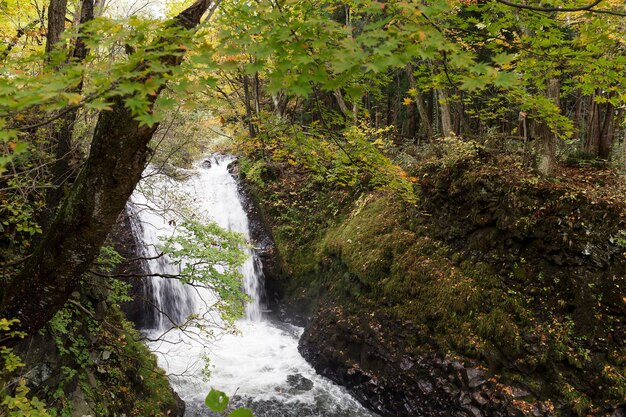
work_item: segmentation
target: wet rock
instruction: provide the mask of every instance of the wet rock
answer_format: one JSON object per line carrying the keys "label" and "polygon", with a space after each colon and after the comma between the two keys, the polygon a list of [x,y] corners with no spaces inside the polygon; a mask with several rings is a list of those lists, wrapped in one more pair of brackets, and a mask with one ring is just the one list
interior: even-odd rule
{"label": "wet rock", "polygon": [[212,165],[212,163],[210,159],[206,159],[201,163],[201,167],[206,169],[210,169]]}
{"label": "wet rock", "polygon": [[292,390],[299,391],[308,391],[312,389],[314,385],[313,381],[306,378],[300,374],[287,375],[287,383],[291,386]]}

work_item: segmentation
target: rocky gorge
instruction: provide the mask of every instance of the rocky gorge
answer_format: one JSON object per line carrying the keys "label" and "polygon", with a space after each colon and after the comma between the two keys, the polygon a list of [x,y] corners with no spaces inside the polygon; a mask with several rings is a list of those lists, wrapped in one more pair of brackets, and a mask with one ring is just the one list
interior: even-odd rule
{"label": "rocky gorge", "polygon": [[[262,175],[243,182],[251,197],[248,211],[276,244],[267,246],[267,290],[283,317],[307,324],[298,349],[319,373],[347,387],[368,408],[384,416],[623,416],[626,411],[624,378],[626,257],[623,236],[625,224],[624,202],[606,190],[620,182],[611,173],[595,172],[596,182],[587,181],[585,170],[567,167],[557,179],[549,182],[485,151],[473,158],[444,162],[439,158],[424,160],[416,170],[418,203],[408,206],[385,192],[348,192],[323,184],[307,184],[306,174],[286,165],[268,163],[262,166]],[[251,163],[244,160],[239,169],[244,180]]]}

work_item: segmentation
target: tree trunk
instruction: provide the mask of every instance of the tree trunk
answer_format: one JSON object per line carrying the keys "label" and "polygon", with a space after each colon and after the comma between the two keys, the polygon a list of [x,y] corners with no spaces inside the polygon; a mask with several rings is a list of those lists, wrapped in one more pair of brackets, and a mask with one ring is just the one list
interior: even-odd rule
{"label": "tree trunk", "polygon": [[624,109],[620,108],[616,118],[615,111],[615,107],[611,102],[606,103],[606,107],[604,123],[600,140],[598,156],[603,159],[609,159],[613,145],[616,130],[615,119],[619,120],[621,115],[623,114]]}
{"label": "tree trunk", "polygon": [[[148,143],[157,127],[140,126],[124,103],[124,97],[117,96],[110,99],[112,110],[101,113],[98,119],[88,159],[51,225],[20,273],[2,291],[2,305],[0,309],[0,317],[20,319],[18,330],[32,334],[45,325],[66,302],[71,294],[78,286],[81,276],[85,273],[97,256],[100,248],[139,180],[144,169],[149,152]],[[209,8],[210,0],[198,0],[178,16],[171,25],[185,29],[191,29],[198,25],[203,14]],[[180,64],[182,58],[178,56],[163,56],[162,60],[164,65],[172,67]],[[178,44],[179,38],[175,35],[157,41]],[[146,74],[136,81],[144,82],[152,74]],[[146,97],[153,104],[157,95]]]}
{"label": "tree trunk", "polygon": [[584,151],[593,155],[598,155],[599,151],[600,138],[599,119],[599,112],[598,105],[595,100],[595,93],[589,97],[589,108],[587,117],[585,141],[584,144]]}
{"label": "tree trunk", "polygon": [[349,120],[352,118],[352,114],[345,101],[342,94],[340,89],[334,89],[333,94],[342,113],[347,120]]}
{"label": "tree trunk", "polygon": [[288,102],[288,97],[285,92],[281,90],[274,94],[272,94],[272,99],[274,106],[274,112],[279,118],[283,118],[286,114],[286,110]]}
{"label": "tree trunk", "polygon": [[432,138],[433,134],[433,129],[430,120],[426,104],[425,103],[423,95],[419,90],[413,72],[413,67],[410,63],[407,67],[407,71],[410,87],[416,91],[415,97],[414,98],[421,124],[422,129],[423,127],[424,132],[428,139]]}
{"label": "tree trunk", "polygon": [[247,75],[243,74],[244,97],[247,123],[249,131],[249,137],[252,138],[256,137],[256,133],[253,120],[251,104],[250,103],[250,96],[249,79]]}
{"label": "tree trunk", "polygon": [[31,22],[25,26],[17,30],[15,35],[8,44],[4,50],[0,54],[0,62],[4,62],[9,55],[11,51],[17,44],[21,38],[31,30],[35,28],[41,21],[37,19]]}
{"label": "tree trunk", "polygon": [[67,0],[51,0],[48,10],[48,24],[45,50],[47,59],[49,59],[49,54],[57,48],[61,38],[61,36],[65,28],[65,21],[67,10]]}
{"label": "tree trunk", "polygon": [[[74,130],[74,126],[78,113],[78,109],[74,109],[65,114],[60,120],[60,126],[53,133],[55,136],[55,162],[52,168],[52,182],[53,188],[49,190],[46,196],[46,210],[43,215],[42,228],[45,233],[51,223],[55,212],[64,194],[64,184],[69,179],[70,171],[69,161],[71,150],[71,143]],[[79,35],[70,59],[76,62],[81,62],[86,58],[88,51],[84,39],[82,26],[79,30]],[[80,24],[83,25],[94,18],[94,5],[93,0],[82,0],[80,19]],[[83,83],[82,81],[74,88],[69,91],[73,93],[79,93],[82,91]]]}
{"label": "tree trunk", "polygon": [[443,88],[438,90],[439,101],[441,112],[441,134],[445,137],[449,136],[454,133],[453,129],[451,113],[451,107],[449,101],[449,94],[447,89]]}
{"label": "tree trunk", "polygon": [[[540,131],[540,149],[538,169],[541,175],[548,176],[554,175],[553,174],[556,163],[556,147],[557,137],[550,127],[550,126],[543,122]],[[560,80],[557,78],[552,78],[548,80],[547,97],[555,103],[557,107],[560,107]]]}

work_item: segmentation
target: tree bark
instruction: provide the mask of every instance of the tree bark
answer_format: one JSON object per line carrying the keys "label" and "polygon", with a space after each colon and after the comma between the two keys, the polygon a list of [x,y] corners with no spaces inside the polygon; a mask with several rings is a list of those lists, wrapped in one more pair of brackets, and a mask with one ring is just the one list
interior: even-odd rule
{"label": "tree bark", "polygon": [[[69,162],[71,150],[71,143],[74,130],[74,126],[78,113],[77,107],[63,116],[60,120],[60,125],[58,129],[54,129],[55,141],[55,162],[52,168],[52,182],[53,188],[49,190],[46,196],[46,210],[43,215],[42,228],[45,233],[51,223],[55,212],[64,194],[64,185],[70,174],[70,167]],[[84,34],[83,27],[81,26],[70,60],[76,62],[83,62],[88,53],[83,34]],[[80,25],[83,25],[94,18],[94,0],[83,0],[81,6],[80,21]],[[69,91],[73,93],[78,93],[82,92],[83,80],[79,84]]]}
{"label": "tree bark", "polygon": [[48,25],[46,39],[46,46],[45,48],[47,60],[51,52],[55,50],[58,46],[57,44],[60,42],[61,36],[65,28],[65,19],[67,11],[67,0],[51,0],[48,10]]}
{"label": "tree bark", "polygon": [[[31,334],[43,327],[66,302],[77,287],[81,278],[97,256],[100,248],[139,180],[144,169],[149,152],[148,143],[157,127],[140,126],[124,103],[124,97],[119,96],[111,98],[112,110],[101,113],[98,119],[88,159],[48,230],[18,276],[2,289],[2,304],[0,310],[0,317],[20,319],[18,330]],[[204,12],[209,8],[211,0],[198,0],[174,19],[172,26],[190,30],[198,25]],[[172,67],[180,64],[182,57],[170,55],[162,57],[163,64]],[[178,36],[172,36],[158,41],[179,44]],[[151,74],[147,74],[136,81],[145,81]],[[157,95],[147,97],[153,104]]]}
{"label": "tree bark", "polygon": [[342,113],[347,120],[349,120],[352,118],[352,114],[345,101],[343,97],[342,93],[340,89],[336,89],[332,92]]}
{"label": "tree bark", "polygon": [[[556,162],[556,148],[557,136],[544,121],[542,124],[540,138],[540,151],[538,169],[541,175],[548,176],[553,175]],[[550,78],[548,81],[547,96],[550,99],[560,108],[560,80],[557,78]]]}
{"label": "tree bark", "polygon": [[449,94],[447,89],[443,88],[438,90],[439,101],[441,112],[441,132],[442,136],[446,137],[451,135],[451,133],[454,133],[453,129],[451,111],[451,107],[449,101]]}
{"label": "tree bark", "polygon": [[249,137],[252,138],[256,137],[256,131],[254,125],[250,99],[249,83],[249,79],[247,75],[243,73],[242,78],[243,76],[244,97],[247,123],[249,132]]}
{"label": "tree bark", "polygon": [[413,73],[413,67],[410,63],[407,67],[407,71],[409,82],[410,87],[416,91],[416,93],[414,98],[421,124],[423,130],[428,139],[432,138],[433,134],[433,130],[428,113],[427,107],[424,100],[423,94],[419,91],[415,77]]}
{"label": "tree bark", "polygon": [[594,155],[598,155],[600,139],[599,118],[599,112],[598,105],[595,100],[595,93],[589,97],[589,102],[587,118],[585,140],[583,148],[585,152]]}

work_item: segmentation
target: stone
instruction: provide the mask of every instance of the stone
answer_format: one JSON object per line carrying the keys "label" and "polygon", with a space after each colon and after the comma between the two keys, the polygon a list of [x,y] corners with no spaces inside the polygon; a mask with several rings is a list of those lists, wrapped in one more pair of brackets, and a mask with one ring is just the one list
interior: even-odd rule
{"label": "stone", "polygon": [[474,406],[468,406],[470,407],[466,407],[465,409],[471,416],[476,417],[484,417],[483,413],[476,407]]}
{"label": "stone", "polygon": [[516,399],[526,397],[527,397],[533,394],[524,388],[514,387],[511,390],[511,396]]}
{"label": "stone", "polygon": [[479,406],[483,406],[487,404],[489,401],[481,392],[475,392],[471,394],[472,400],[473,403]]}
{"label": "stone", "polygon": [[611,415],[611,417],[626,417],[626,407],[618,407]]}
{"label": "stone", "polygon": [[476,388],[482,385],[486,382],[486,371],[475,368],[464,368],[461,373],[463,380],[467,387],[472,388]]}
{"label": "stone", "polygon": [[52,370],[48,364],[44,363],[40,363],[36,365],[28,372],[26,377],[28,385],[33,387],[37,387],[46,382],[52,375]]}
{"label": "stone", "polygon": [[413,363],[409,358],[405,357],[401,360],[400,364],[400,368],[404,371],[411,369],[414,365],[414,361]]}
{"label": "stone", "polygon": [[434,389],[433,385],[429,381],[420,379],[422,380],[418,380],[418,386],[423,393],[428,395],[432,393]]}
{"label": "stone", "polygon": [[314,385],[313,381],[306,378],[300,374],[287,375],[287,383],[291,386],[293,390],[300,391],[308,391],[312,389]]}

